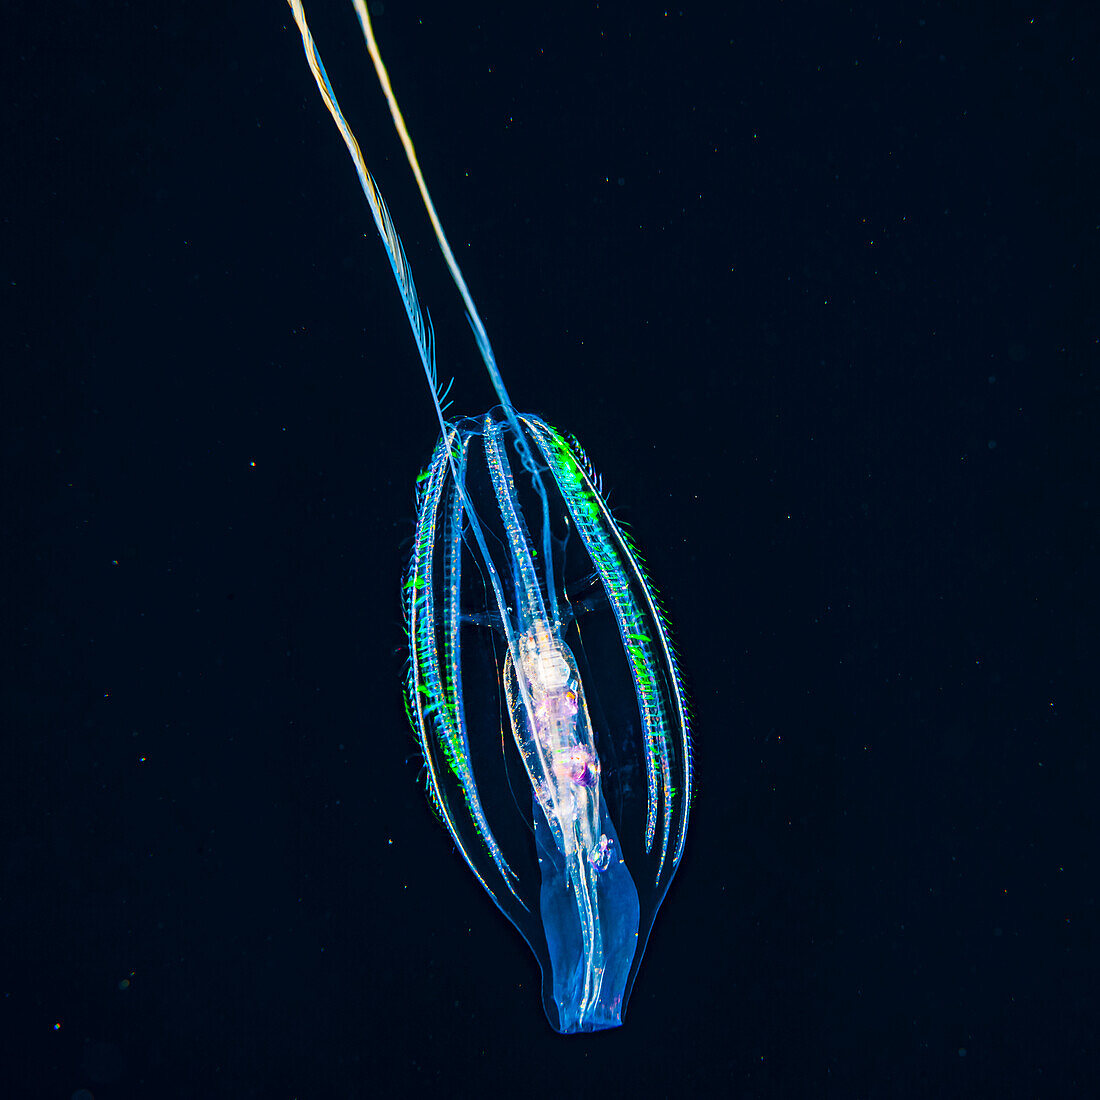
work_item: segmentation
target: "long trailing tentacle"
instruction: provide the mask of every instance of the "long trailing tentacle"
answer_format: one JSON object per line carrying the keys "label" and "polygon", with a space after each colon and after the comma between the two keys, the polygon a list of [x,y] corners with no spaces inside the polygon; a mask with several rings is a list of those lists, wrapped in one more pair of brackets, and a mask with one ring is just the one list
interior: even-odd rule
{"label": "long trailing tentacle", "polygon": [[[444,410],[450,386],[441,390],[437,380],[431,324],[421,312],[407,258],[381,194],[365,163],[358,143],[343,115],[308,26],[301,0],[287,0],[301,33],[305,55],[323,99],[344,140],[353,161],[396,279],[429,383],[443,439],[449,438]],[[491,561],[483,530],[468,495],[453,452],[448,448],[448,462],[473,535],[486,562]],[[494,570],[492,580],[501,615],[505,615],[505,602],[500,581]],[[518,654],[514,637],[510,635],[509,646]],[[545,511],[545,491],[539,483]],[[508,404],[509,416],[515,420],[515,413]]]}
{"label": "long trailing tentacle", "polygon": [[[371,59],[445,261],[461,297],[482,358],[514,434],[515,446],[540,500],[543,522],[543,551],[552,616],[556,622],[559,615],[553,575],[549,502],[541,474],[545,471],[531,451],[498,368],[489,338],[439,219],[425,181],[415,151],[378,48],[365,0],[353,0]],[[443,399],[437,378],[431,324],[421,312],[407,258],[379,190],[363,159],[360,147],[342,113],[307,24],[301,0],[287,0],[301,33],[306,57],[324,101],[348,148],[391,264],[430,385],[441,431],[446,434]]]}
{"label": "long trailing tentacle", "polygon": [[420,306],[410,265],[388,209],[375,181],[365,164],[359,144],[344,116],[307,23],[301,0],[287,0],[300,31],[306,58],[323,100],[341,135],[352,159],[395,278],[433,397],[441,432],[446,433],[444,411],[445,392],[441,392],[437,374],[433,331],[429,315]]}
{"label": "long trailing tentacle", "polygon": [[440,249],[453,280],[463,300],[479,351],[507,418],[514,432],[515,445],[523,466],[531,476],[532,483],[540,499],[543,516],[544,562],[547,573],[547,587],[555,621],[559,614],[553,580],[553,569],[550,539],[549,502],[541,475],[545,470],[529,447],[513,405],[497,365],[490,341],[460,268],[452,251],[424,179],[413,143],[409,134],[378,47],[365,0],[352,0],[358,16],[371,59],[435,234]]}
{"label": "long trailing tentacle", "polygon": [[488,336],[464,277],[452,251],[424,179],[414,146],[392,88],[388,73],[380,54],[365,0],[353,0],[370,56],[393,119],[395,127],[404,149],[443,256],[455,284],[463,300],[479,351],[490,375],[494,387],[505,409],[510,411],[513,406],[499,371]]}

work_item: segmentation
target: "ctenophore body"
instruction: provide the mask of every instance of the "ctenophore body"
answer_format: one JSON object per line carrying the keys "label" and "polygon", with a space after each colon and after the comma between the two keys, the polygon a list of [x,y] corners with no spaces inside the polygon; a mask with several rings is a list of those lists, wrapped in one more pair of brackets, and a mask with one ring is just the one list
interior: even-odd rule
{"label": "ctenophore body", "polygon": [[669,629],[632,540],[611,514],[581,447],[538,418],[502,410],[447,426],[420,481],[415,539],[404,589],[410,647],[408,710],[426,761],[428,792],[468,866],[535,953],[543,973],[543,1007],[552,1026],[563,1034],[619,1027],[653,921],[684,850],[692,781],[688,709]]}

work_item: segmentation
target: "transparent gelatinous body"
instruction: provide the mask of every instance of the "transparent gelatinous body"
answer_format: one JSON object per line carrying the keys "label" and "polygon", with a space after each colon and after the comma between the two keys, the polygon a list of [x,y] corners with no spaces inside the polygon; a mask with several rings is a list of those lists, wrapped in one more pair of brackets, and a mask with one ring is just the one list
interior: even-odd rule
{"label": "transparent gelatinous body", "polygon": [[449,425],[420,481],[416,535],[405,586],[410,645],[409,709],[427,764],[429,791],[460,851],[491,897],[531,945],[543,970],[543,1004],[552,1026],[566,1034],[619,1026],[653,920],[683,851],[691,792],[691,755],[686,702],[668,629],[635,548],[608,510],[581,449],[536,417],[500,414]]}
{"label": "transparent gelatinous body", "polygon": [[478,311],[440,223],[378,47],[365,0],[353,0],[365,42],[444,260],[460,295],[480,354],[501,405],[481,419],[446,423],[446,389],[439,385],[432,327],[419,302],[405,249],[332,86],[299,0],[288,0],[316,86],[349,152],[391,268],[431,394],[443,437],[420,479],[416,535],[405,586],[410,646],[409,709],[426,761],[430,794],[469,867],[535,951],[542,969],[544,1007],[553,1026],[564,1033],[619,1026],[656,912],[683,853],[691,793],[690,741],[684,696],[668,630],[635,548],[608,510],[581,449],[535,417],[516,414]]}

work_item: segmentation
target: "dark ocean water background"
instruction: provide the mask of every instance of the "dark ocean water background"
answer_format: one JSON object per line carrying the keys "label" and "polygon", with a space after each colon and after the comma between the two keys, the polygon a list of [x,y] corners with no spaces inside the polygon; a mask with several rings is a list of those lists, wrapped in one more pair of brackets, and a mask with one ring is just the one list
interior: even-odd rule
{"label": "dark ocean water background", "polygon": [[[435,442],[432,410],[391,277],[345,152],[314,90],[288,10],[272,3],[22,5],[6,32],[3,186],[4,703],[0,808],[0,1093],[15,1097],[363,1097],[381,1095],[1096,1096],[1097,466],[1097,16],[1085,5],[747,5],[375,5],[375,28],[437,204],[517,402],[580,438],[646,555],[676,628],[695,706],[698,792],[685,858],[657,922],[623,1030],[563,1040],[544,1023],[534,959],[465,868],[426,804],[400,697],[405,658],[398,584],[412,530],[415,478]],[[330,74],[403,236],[460,413],[479,413],[492,397],[369,66],[350,3],[314,0],[307,9]]]}

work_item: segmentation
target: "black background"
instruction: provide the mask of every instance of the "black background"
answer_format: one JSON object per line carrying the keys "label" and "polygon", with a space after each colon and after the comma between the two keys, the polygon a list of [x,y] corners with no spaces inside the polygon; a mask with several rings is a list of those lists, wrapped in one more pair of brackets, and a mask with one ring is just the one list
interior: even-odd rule
{"label": "black background", "polygon": [[[1085,5],[421,5],[377,4],[376,30],[426,174],[518,405],[579,436],[646,554],[676,627],[696,709],[697,796],[685,858],[657,922],[623,1030],[558,1038],[542,1018],[535,961],[459,859],[425,802],[400,696],[405,660],[398,584],[414,519],[414,479],[436,439],[431,407],[391,277],[345,151],[317,96],[288,10],[274,1],[210,6],[105,2],[17,8],[4,31],[3,234],[4,725],[0,809],[0,1079],[12,1097],[353,1097],[411,1095],[1057,1096],[1096,1095],[1097,473],[1097,19]],[[314,0],[307,9],[330,74],[403,236],[461,414],[483,411],[491,394],[376,86],[350,3]]]}

